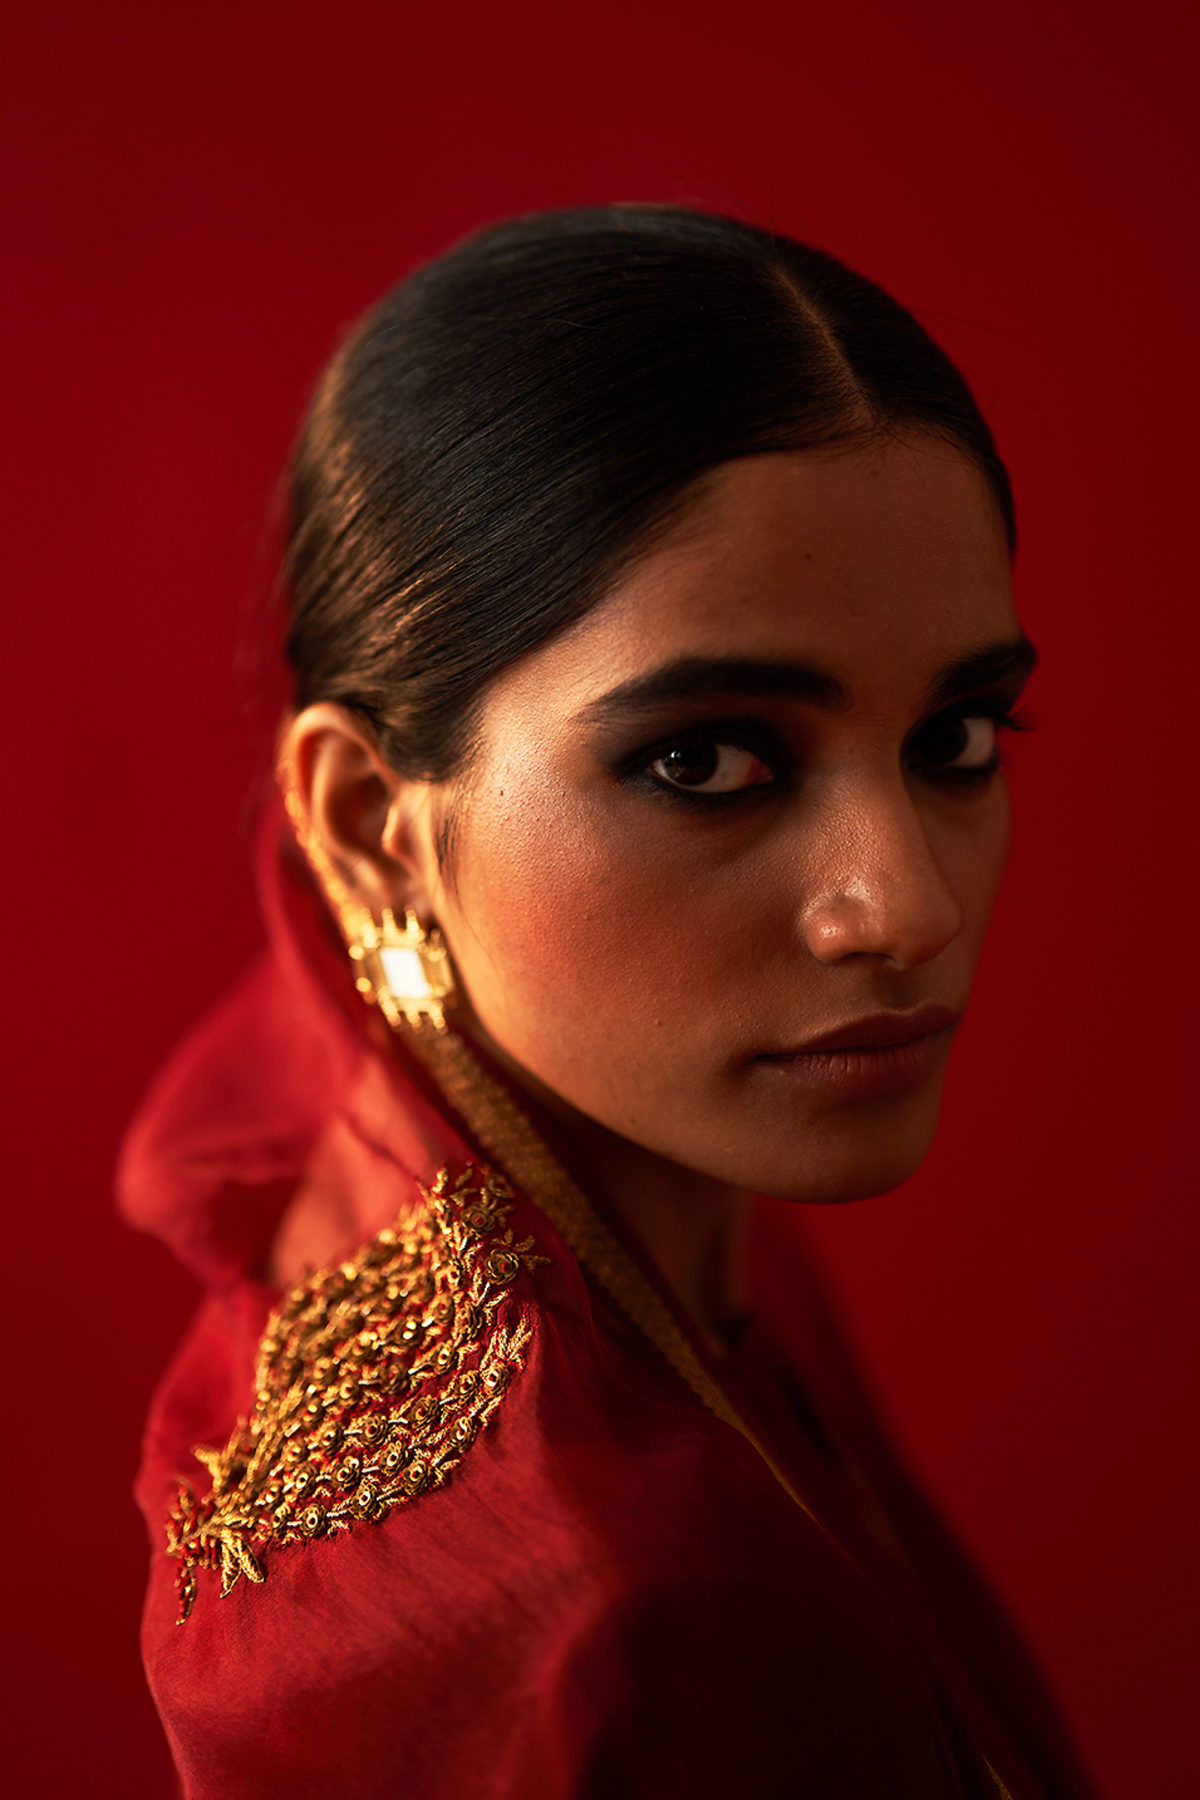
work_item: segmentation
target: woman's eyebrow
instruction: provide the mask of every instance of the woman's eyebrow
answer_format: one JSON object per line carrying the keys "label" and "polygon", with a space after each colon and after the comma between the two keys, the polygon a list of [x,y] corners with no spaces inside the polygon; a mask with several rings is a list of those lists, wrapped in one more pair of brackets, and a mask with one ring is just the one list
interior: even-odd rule
{"label": "woman's eyebrow", "polygon": [[962,656],[942,668],[933,678],[927,691],[927,704],[932,711],[967,693],[1011,679],[1027,677],[1037,664],[1038,655],[1033,643],[1021,632],[1014,638],[994,643]]}
{"label": "woman's eyebrow", "polygon": [[732,695],[796,699],[827,709],[844,709],[849,698],[842,684],[826,672],[812,665],[698,657],[687,657],[671,661],[618,685],[583,709],[579,717],[586,723],[608,723],[652,710],[671,701],[717,695]]}
{"label": "woman's eyebrow", "polygon": [[[825,670],[810,664],[718,658],[688,657],[673,660],[616,686],[585,707],[578,716],[583,723],[606,724],[644,714],[671,702],[722,695],[795,699],[827,710],[844,710],[851,702],[845,686]],[[960,656],[937,672],[929,684],[927,704],[933,710],[970,691],[1029,674],[1037,663],[1037,652],[1028,638],[1020,634],[1014,638],[994,643]]]}

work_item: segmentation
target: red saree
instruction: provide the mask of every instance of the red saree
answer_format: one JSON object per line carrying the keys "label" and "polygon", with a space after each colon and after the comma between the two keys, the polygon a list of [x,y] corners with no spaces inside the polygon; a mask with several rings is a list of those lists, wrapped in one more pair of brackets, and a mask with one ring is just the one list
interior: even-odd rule
{"label": "red saree", "polygon": [[[143,1631],[147,1669],[188,1800],[248,1800],[266,1795],[564,1800],[578,1796],[888,1800],[1079,1800],[1091,1791],[1009,1626],[889,1448],[782,1204],[761,1202],[750,1249],[755,1312],[737,1348],[714,1362],[638,1248],[584,1202],[552,1196],[493,1153],[505,1131],[461,1091],[446,1098],[356,996],[321,902],[291,848],[277,861],[272,831],[263,877],[272,948],[241,988],[195,1032],[159,1080],[128,1140],[121,1181],[127,1217],[162,1236],[203,1279],[208,1295],[152,1406],[138,1491],[155,1548]],[[267,1285],[268,1256],[299,1195],[333,1224],[343,1258],[282,1295]]]}

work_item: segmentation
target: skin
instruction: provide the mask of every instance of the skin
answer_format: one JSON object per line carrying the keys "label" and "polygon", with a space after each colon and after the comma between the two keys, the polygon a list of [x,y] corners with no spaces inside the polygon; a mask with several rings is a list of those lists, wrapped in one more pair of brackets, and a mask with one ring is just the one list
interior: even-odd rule
{"label": "skin", "polygon": [[[1030,657],[1008,656],[1009,671],[930,702],[930,686],[946,667],[988,647],[1020,645],[1006,546],[995,505],[974,465],[941,442],[892,440],[880,448],[764,455],[721,466],[594,612],[501,675],[488,691],[470,765],[445,785],[402,781],[383,762],[360,721],[332,705],[312,707],[294,721],[287,750],[316,836],[366,905],[411,906],[448,940],[462,994],[457,1022],[509,1072],[586,1186],[623,1210],[701,1325],[716,1339],[743,1308],[738,1252],[751,1192],[834,1203],[888,1191],[914,1172],[932,1141],[952,1026],[932,1038],[929,1073],[910,1091],[862,1097],[795,1077],[780,1053],[865,1016],[937,1003],[961,1016],[1007,855],[1010,816],[1002,770],[989,770],[999,715],[1016,702]],[[691,691],[629,708],[604,697],[681,658],[814,666],[843,693]],[[965,779],[930,722],[958,715]],[[449,810],[455,819],[451,865],[440,868],[436,842]]]}

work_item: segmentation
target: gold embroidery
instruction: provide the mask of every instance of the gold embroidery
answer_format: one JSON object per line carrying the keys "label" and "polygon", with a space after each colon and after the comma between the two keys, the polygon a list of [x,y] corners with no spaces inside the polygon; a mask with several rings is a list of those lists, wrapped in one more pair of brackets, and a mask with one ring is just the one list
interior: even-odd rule
{"label": "gold embroidery", "polygon": [[342,1264],[316,1272],[294,1288],[271,1316],[259,1347],[254,1413],[238,1423],[223,1451],[199,1446],[194,1453],[212,1475],[211,1491],[200,1498],[183,1482],[168,1527],[168,1552],[181,1563],[177,1578],[181,1624],[193,1609],[199,1569],[219,1570],[223,1597],[245,1576],[254,1583],[266,1580],[261,1550],[311,1540],[377,1519],[444,1482],[496,1410],[532,1336],[532,1314],[519,1304],[503,1322],[497,1314],[519,1272],[550,1260],[533,1252],[533,1237],[516,1240],[506,1221],[513,1210],[511,1189],[489,1170],[451,1182],[443,1168],[414,1217],[403,1217]]}

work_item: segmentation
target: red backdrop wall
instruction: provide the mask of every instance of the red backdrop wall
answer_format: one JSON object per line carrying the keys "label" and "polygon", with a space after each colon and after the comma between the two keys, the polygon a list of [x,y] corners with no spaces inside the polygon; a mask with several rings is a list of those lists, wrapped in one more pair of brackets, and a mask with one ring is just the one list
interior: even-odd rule
{"label": "red backdrop wall", "polygon": [[202,7],[44,3],[10,13],[5,67],[7,390],[4,660],[5,1147],[9,1265],[8,1447],[15,1452],[6,1587],[20,1590],[23,1704],[13,1738],[23,1792],[166,1795],[168,1764],[140,1678],[135,1638],[146,1543],[128,1496],[145,1399],[194,1298],[165,1253],[121,1230],[110,1212],[111,1165],[122,1125],[163,1053],[257,945],[245,826],[262,763],[263,714],[246,713],[232,666],[271,577],[275,483],[308,388],[343,326],[412,263],[494,215],[553,204],[635,198],[699,200],[807,235],[870,272],[918,310],[974,379],[1013,467],[1022,511],[1021,608],[1045,659],[1032,699],[1043,729],[1015,753],[1019,848],[935,1155],[905,1191],[816,1222],[861,1343],[911,1454],[1023,1619],[1113,1800],[1183,1794],[1192,1767],[1193,1526],[1185,1337],[1195,1307],[1189,1015],[1196,881],[1186,804],[1194,784],[1192,423],[1184,400],[1196,332],[1184,180],[1190,82],[1183,7],[1153,0],[1126,13],[1034,0],[983,9],[929,0],[908,5],[616,0],[589,13],[531,0],[449,6],[212,0]]}

